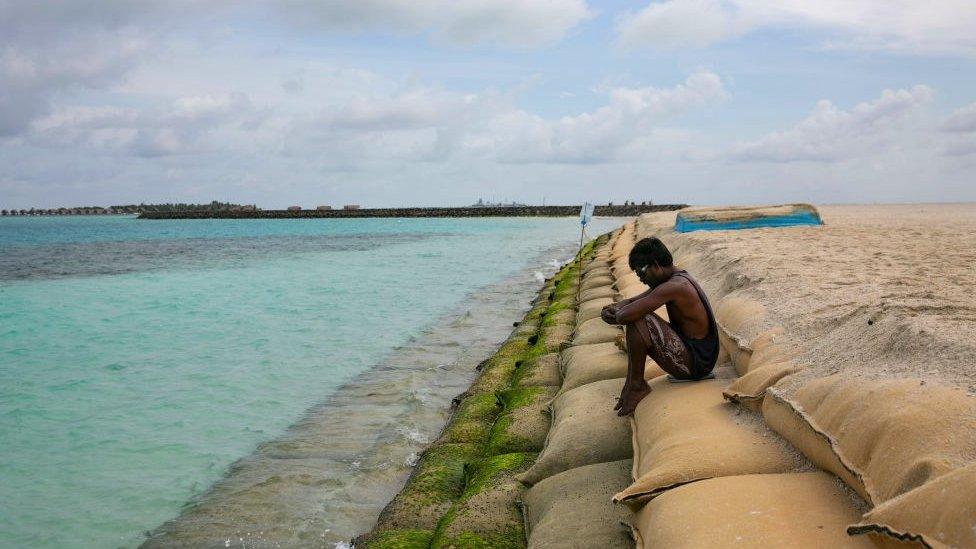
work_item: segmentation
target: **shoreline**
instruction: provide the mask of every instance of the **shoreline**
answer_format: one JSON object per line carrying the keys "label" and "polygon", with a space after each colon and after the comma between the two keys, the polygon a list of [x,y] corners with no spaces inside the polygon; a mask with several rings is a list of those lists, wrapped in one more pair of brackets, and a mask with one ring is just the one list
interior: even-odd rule
{"label": "shoreline", "polygon": [[[512,327],[510,319],[522,314],[535,297],[543,275],[536,269],[575,252],[575,244],[550,248],[527,263],[525,268],[485,287],[475,289],[463,302],[369,369],[361,373],[300,416],[283,434],[263,442],[251,453],[231,464],[225,474],[205,491],[189,499],[179,514],[154,528],[141,547],[248,546],[333,546],[369,529],[382,508],[402,486],[420,452],[450,417],[451,399],[468,388],[477,373],[474,366],[500,346]],[[268,506],[278,506],[283,510],[272,520]],[[467,347],[460,347],[456,339],[468,333]]]}

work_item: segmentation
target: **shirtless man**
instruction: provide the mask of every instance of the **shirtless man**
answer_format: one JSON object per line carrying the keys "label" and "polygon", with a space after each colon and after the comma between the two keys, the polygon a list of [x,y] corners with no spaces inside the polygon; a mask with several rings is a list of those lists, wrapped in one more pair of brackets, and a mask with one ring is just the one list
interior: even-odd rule
{"label": "shirtless man", "polygon": [[[645,238],[636,243],[629,255],[629,266],[650,289],[640,295],[604,307],[601,316],[606,323],[625,325],[628,356],[628,374],[616,408],[619,416],[632,414],[639,401],[652,391],[644,379],[645,361],[648,355],[669,375],[669,381],[695,381],[711,377],[719,352],[718,334],[713,314],[704,292],[686,271],[674,268],[671,253],[658,238]],[[653,313],[662,305],[666,306],[670,323]]]}

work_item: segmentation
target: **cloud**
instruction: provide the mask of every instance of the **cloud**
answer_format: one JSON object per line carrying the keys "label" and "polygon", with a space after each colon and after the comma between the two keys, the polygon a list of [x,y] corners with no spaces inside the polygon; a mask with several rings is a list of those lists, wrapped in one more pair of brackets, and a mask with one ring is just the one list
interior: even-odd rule
{"label": "cloud", "polygon": [[0,0],[0,137],[14,136],[25,130],[32,120],[49,112],[52,97],[60,93],[103,88],[116,84],[136,66],[152,53],[159,37],[174,20],[187,17],[194,11],[209,10],[218,2],[199,4],[184,0],[169,2],[146,2],[135,0],[119,0],[94,3],[60,2],[55,4],[22,0]]}
{"label": "cloud", "polygon": [[810,114],[789,130],[771,133],[751,142],[741,143],[732,148],[730,156],[739,161],[784,162],[808,161],[828,163],[839,162],[905,146],[918,135],[917,128],[925,123],[914,117],[931,101],[935,92],[927,86],[919,85],[910,89],[886,90],[875,100],[858,104],[848,111],[840,109],[828,100],[820,100]]}
{"label": "cloud", "polygon": [[[117,0],[86,3],[72,2],[50,3],[20,0],[0,0],[0,138],[19,135],[36,119],[49,113],[52,99],[59,94],[104,89],[120,84],[131,72],[165,47],[164,42],[170,35],[216,15],[247,12],[252,6],[282,16],[294,25],[333,32],[352,30],[387,30],[410,33],[427,33],[439,40],[455,44],[495,43],[508,46],[527,47],[555,42],[593,14],[583,0],[359,0],[352,2],[345,0],[287,0],[279,2],[260,0],[249,7],[221,0],[199,2],[176,0],[169,2],[147,2],[139,0]],[[287,92],[301,93],[304,82],[290,78],[280,84]]]}
{"label": "cloud", "polygon": [[390,30],[403,33],[429,33],[436,39],[459,45],[486,43],[520,47],[536,46],[556,42],[593,14],[584,0],[297,0],[285,0],[275,5],[275,9],[290,20],[310,28],[323,28],[333,31],[359,31]]}
{"label": "cloud", "polygon": [[[118,152],[143,157],[156,157],[202,153],[221,148],[245,149],[246,139],[232,137],[236,133],[250,133],[259,128],[266,114],[253,106],[249,98],[243,94],[232,94],[180,97],[165,107],[142,109],[105,106],[101,107],[75,106],[60,109],[33,123],[30,141],[36,145],[50,148],[73,147],[97,151]],[[214,138],[217,132],[223,132],[219,146]]]}
{"label": "cloud", "polygon": [[[503,114],[490,121],[490,130],[496,155],[500,161],[509,162],[604,163],[642,155],[651,151],[647,139],[663,128],[661,123],[669,117],[697,108],[727,100],[729,96],[720,78],[713,73],[700,72],[691,75],[682,83],[670,88],[633,88],[617,87],[608,91],[608,104],[593,111],[550,121],[523,111],[514,111]],[[638,142],[649,146],[640,147]]]}
{"label": "cloud", "polygon": [[947,132],[961,133],[976,132],[976,103],[972,103],[953,112],[942,124],[942,129]]}
{"label": "cloud", "polygon": [[976,13],[971,2],[964,0],[934,0],[927,2],[908,0],[665,0],[649,3],[643,10],[623,16],[618,24],[618,43],[627,48],[647,46],[662,47],[704,47],[765,29],[810,29],[827,33],[824,46],[838,48],[881,49],[910,53],[945,53],[967,56],[976,56]]}

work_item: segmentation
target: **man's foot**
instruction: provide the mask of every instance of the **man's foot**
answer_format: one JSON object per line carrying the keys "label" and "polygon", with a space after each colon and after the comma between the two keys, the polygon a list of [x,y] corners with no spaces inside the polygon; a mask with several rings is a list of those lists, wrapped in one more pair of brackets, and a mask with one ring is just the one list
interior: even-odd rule
{"label": "man's foot", "polygon": [[624,416],[632,414],[639,402],[653,390],[646,382],[640,385],[628,388],[624,394],[622,394],[619,404],[619,408],[617,414],[619,416]]}
{"label": "man's foot", "polygon": [[622,405],[625,394],[629,391],[630,382],[628,377],[622,389],[621,395],[617,398],[617,402],[613,409],[618,410]]}

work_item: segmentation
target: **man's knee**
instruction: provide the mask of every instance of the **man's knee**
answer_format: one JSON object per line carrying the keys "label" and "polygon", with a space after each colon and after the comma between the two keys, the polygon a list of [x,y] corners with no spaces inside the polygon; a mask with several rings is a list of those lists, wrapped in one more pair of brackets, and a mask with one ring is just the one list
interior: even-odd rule
{"label": "man's knee", "polygon": [[637,326],[636,323],[627,324],[625,327],[626,338],[629,348],[633,349],[637,348],[642,349],[647,348],[648,342]]}

